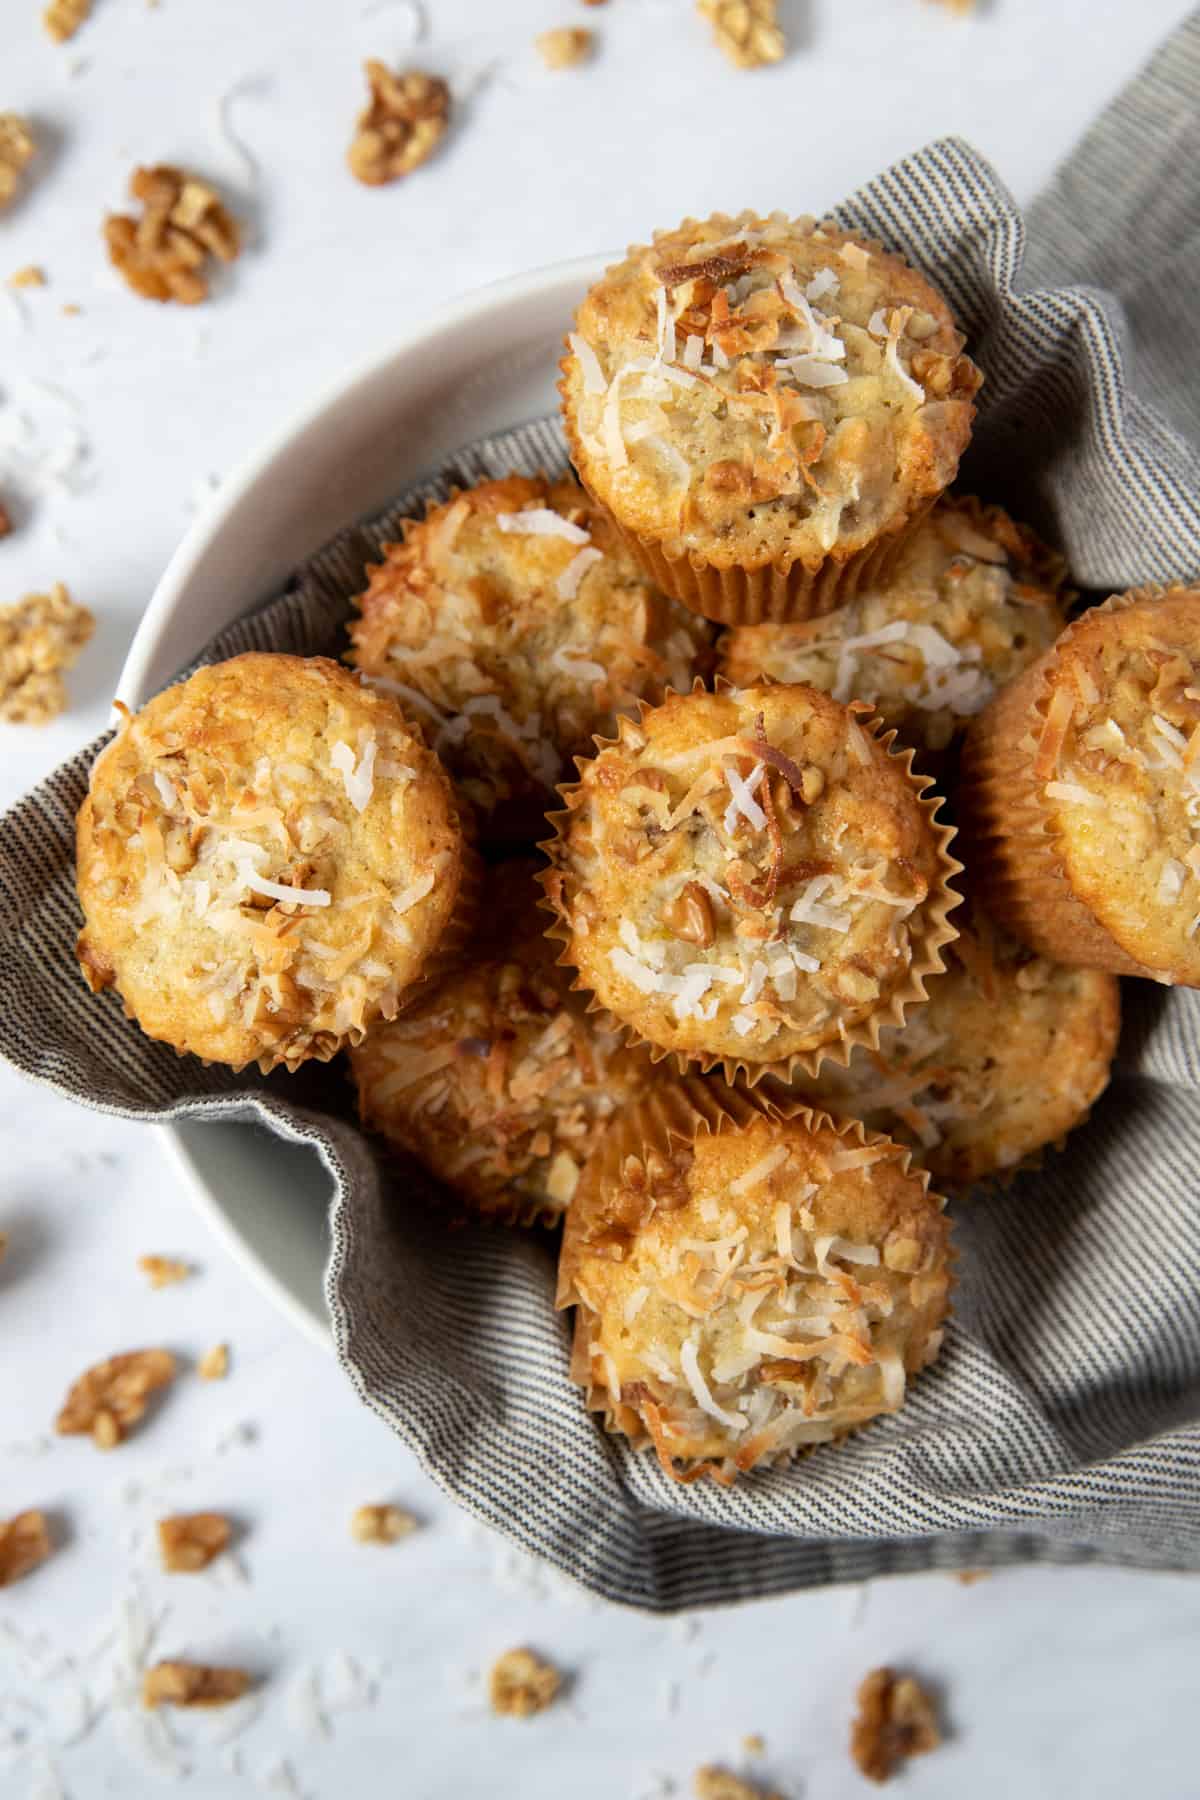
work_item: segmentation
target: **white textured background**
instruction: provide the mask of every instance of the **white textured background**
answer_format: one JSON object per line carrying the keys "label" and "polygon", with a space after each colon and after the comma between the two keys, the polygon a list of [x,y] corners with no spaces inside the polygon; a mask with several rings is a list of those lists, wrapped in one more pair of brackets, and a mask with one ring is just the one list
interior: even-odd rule
{"label": "white textured background", "polygon": [[[276,1792],[366,1800],[661,1796],[706,1758],[738,1763],[743,1733],[765,1734],[763,1769],[790,1800],[823,1800],[867,1791],[844,1759],[850,1692],[871,1662],[907,1662],[942,1689],[952,1741],[909,1774],[905,1791],[926,1797],[1125,1796],[1130,1781],[1161,1800],[1198,1793],[1190,1730],[1200,1591],[1191,1580],[1089,1571],[1012,1573],[966,1589],[947,1577],[911,1578],[667,1624],[590,1605],[463,1525],[320,1353],[284,1325],[193,1216],[153,1135],[72,1110],[0,1073],[0,1224],[12,1242],[0,1275],[0,1516],[35,1503],[54,1510],[66,1546],[50,1565],[0,1600],[0,1798],[20,1800],[154,1795],[186,1769],[193,1800]],[[0,299],[0,489],[16,504],[21,530],[0,546],[0,601],[63,578],[100,617],[67,718],[40,732],[0,728],[0,804],[101,728],[130,635],[169,553],[217,480],[318,390],[456,292],[527,267],[619,245],[685,213],[744,206],[818,210],[927,137],[957,130],[991,156],[1020,199],[1029,199],[1092,115],[1189,8],[1188,0],[992,0],[965,24],[918,0],[782,0],[795,51],[779,69],[746,76],[724,66],[684,0],[428,0],[429,36],[415,57],[474,94],[438,161],[391,190],[359,189],[342,166],[365,55],[404,59],[413,22],[404,0],[102,0],[73,44],[55,49],[36,26],[37,0],[0,0],[0,106],[33,115],[49,148],[21,205],[0,221],[0,277],[31,261],[47,269],[49,288]],[[211,305],[192,311],[141,303],[107,274],[97,230],[136,160],[178,160],[223,181],[256,240]],[[162,1341],[193,1357],[219,1337],[233,1344],[233,1374],[223,1387],[183,1380],[142,1434],[111,1457],[45,1435],[68,1381],[89,1361],[140,1342]],[[114,1678],[108,1620],[158,1622],[157,1652],[244,1661],[263,1677],[261,1710],[229,1745],[216,1740],[243,1718],[182,1723],[171,1743],[147,1737]],[[574,1673],[570,1703],[529,1723],[492,1722],[470,1677],[515,1642],[532,1642]],[[238,1575],[163,1578],[144,1530],[162,1511],[227,1508],[243,1526]],[[408,1504],[427,1529],[386,1552],[351,1545],[346,1518],[363,1499]],[[538,29],[587,23],[603,41],[588,69],[549,75],[529,47]],[[149,1294],[133,1262],[147,1250],[191,1257],[200,1271],[187,1286]],[[214,128],[221,98],[252,166]]]}

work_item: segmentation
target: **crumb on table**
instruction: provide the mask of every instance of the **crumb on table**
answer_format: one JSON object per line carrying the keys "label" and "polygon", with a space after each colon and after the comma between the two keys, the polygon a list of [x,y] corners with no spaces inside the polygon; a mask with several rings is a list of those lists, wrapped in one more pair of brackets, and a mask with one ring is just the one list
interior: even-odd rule
{"label": "crumb on table", "polygon": [[556,71],[578,66],[589,58],[594,48],[594,34],[586,28],[572,27],[559,27],[542,32],[533,42],[546,68]]}
{"label": "crumb on table", "polygon": [[223,1379],[227,1376],[229,1367],[229,1357],[228,1344],[218,1342],[201,1356],[197,1364],[197,1373],[200,1379],[206,1381],[214,1381]]}
{"label": "crumb on table", "polygon": [[54,1546],[45,1515],[39,1509],[27,1509],[7,1521],[0,1521],[0,1588],[21,1579],[51,1556]]}
{"label": "crumb on table", "polygon": [[157,1290],[186,1280],[192,1272],[191,1266],[185,1261],[152,1254],[137,1257],[137,1266],[147,1277],[152,1288]]}
{"label": "crumb on table", "polygon": [[889,1779],[903,1760],[938,1748],[941,1739],[931,1698],[911,1676],[897,1676],[890,1668],[882,1667],[871,1671],[863,1680],[857,1694],[858,1713],[851,1727],[851,1755],[858,1768],[868,1779],[881,1783]]}
{"label": "crumb on table", "polygon": [[158,1521],[157,1528],[160,1551],[164,1569],[171,1573],[201,1571],[228,1548],[232,1538],[232,1530],[229,1520],[222,1514],[209,1511],[172,1515]]}
{"label": "crumb on table", "polygon": [[10,535],[14,528],[11,517],[4,505],[0,500],[0,539]]}
{"label": "crumb on table", "polygon": [[150,1395],[171,1383],[176,1372],[175,1358],[163,1348],[123,1353],[90,1367],[74,1382],[55,1423],[59,1435],[90,1435],[98,1448],[105,1450],[115,1447],[142,1418]]}
{"label": "crumb on table", "polygon": [[150,1710],[162,1705],[185,1707],[212,1707],[228,1704],[240,1698],[252,1685],[252,1676],[238,1668],[201,1665],[183,1660],[166,1660],[153,1665],[143,1674],[142,1693],[143,1705]]}
{"label": "crumb on table", "polygon": [[697,0],[698,11],[712,24],[716,44],[735,66],[742,69],[752,69],[780,61],[786,52],[786,40],[778,22],[776,0]]}
{"label": "crumb on table", "polygon": [[88,18],[92,9],[93,0],[51,0],[42,13],[43,26],[53,41],[60,44],[72,38]]}
{"label": "crumb on table", "polygon": [[0,112],[0,210],[7,206],[15,196],[22,172],[34,156],[36,145],[31,126],[27,120],[13,112]]}
{"label": "crumb on table", "polygon": [[241,228],[209,184],[173,165],[138,166],[129,181],[130,195],[143,206],[141,215],[109,214],[102,228],[111,261],[134,292],[155,302],[200,303],[208,297],[208,265],[211,258],[228,265],[238,257],[242,244]]}
{"label": "crumb on table", "polygon": [[64,584],[56,583],[48,594],[31,594],[15,604],[0,607],[0,722],[41,724],[57,716],[66,707],[66,691],[59,672],[71,668],[94,632],[95,621],[90,611],[74,603]]}
{"label": "crumb on table", "polygon": [[429,159],[447,131],[452,100],[446,82],[419,69],[397,73],[375,58],[364,64],[370,97],[367,107],[360,113],[347,158],[352,175],[367,186],[384,185],[407,175]]}
{"label": "crumb on table", "polygon": [[551,1705],[558,1696],[562,1686],[562,1678],[558,1670],[526,1648],[515,1648],[505,1653],[493,1664],[489,1677],[489,1699],[492,1712],[498,1716],[526,1718],[536,1715]]}
{"label": "crumb on table", "polygon": [[776,1791],[768,1791],[739,1777],[717,1765],[706,1765],[696,1771],[693,1782],[693,1789],[697,1800],[784,1800]]}
{"label": "crumb on table", "polygon": [[414,1532],[418,1527],[418,1522],[412,1514],[392,1504],[364,1504],[357,1508],[351,1517],[351,1534],[359,1543],[390,1544]]}
{"label": "crumb on table", "polygon": [[34,263],[18,268],[9,278],[8,286],[14,289],[41,288],[47,286],[47,278],[43,269]]}

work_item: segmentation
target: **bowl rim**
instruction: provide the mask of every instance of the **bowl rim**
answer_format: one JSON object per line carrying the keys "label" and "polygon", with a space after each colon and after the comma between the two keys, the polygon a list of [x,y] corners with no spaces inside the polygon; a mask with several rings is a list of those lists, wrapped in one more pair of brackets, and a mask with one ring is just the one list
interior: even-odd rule
{"label": "bowl rim", "polygon": [[[360,356],[344,372],[329,379],[239,460],[188,528],[162,572],[131,641],[116,687],[116,698],[134,710],[148,698],[148,673],[164,636],[186,600],[188,586],[200,564],[218,542],[231,516],[299,438],[366,386],[377,383],[434,338],[472,327],[499,309],[536,297],[552,286],[571,286],[583,293],[614,260],[612,253],[567,259],[500,278],[452,297],[434,313],[424,312],[385,348]],[[170,1123],[158,1127],[160,1139],[187,1194],[225,1249],[273,1304],[304,1336],[331,1352],[334,1346],[327,1310],[319,1316],[288,1284],[267,1259],[243,1237],[192,1154],[185,1129]],[[225,1122],[207,1128],[252,1131],[254,1126]],[[212,632],[199,623],[197,650]]]}

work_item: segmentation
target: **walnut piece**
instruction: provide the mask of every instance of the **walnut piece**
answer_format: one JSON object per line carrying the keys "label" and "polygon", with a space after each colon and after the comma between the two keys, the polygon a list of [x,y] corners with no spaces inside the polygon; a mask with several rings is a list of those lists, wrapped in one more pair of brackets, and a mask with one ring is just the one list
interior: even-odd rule
{"label": "walnut piece", "polygon": [[151,1287],[155,1290],[178,1283],[188,1278],[192,1271],[190,1265],[182,1261],[157,1255],[142,1255],[137,1260],[137,1266],[147,1277]]}
{"label": "walnut piece", "polygon": [[149,1395],[171,1383],[177,1370],[174,1357],[164,1349],[150,1349],[121,1354],[91,1367],[73,1383],[55,1424],[59,1435],[91,1435],[98,1448],[111,1449],[142,1419]]}
{"label": "walnut piece", "polygon": [[391,1504],[366,1504],[357,1508],[351,1518],[351,1534],[359,1543],[390,1544],[410,1534],[418,1528],[418,1522],[412,1514]]}
{"label": "walnut piece", "polygon": [[710,898],[706,890],[695,882],[689,882],[664,910],[663,923],[675,937],[704,948],[711,947],[715,940],[715,927]]}
{"label": "walnut piece", "polygon": [[241,250],[241,229],[210,185],[171,165],[136,168],[129,183],[131,196],[142,204],[142,215],[111,214],[104,220],[104,235],[111,261],[131,288],[141,296],[158,302],[201,303],[208,295],[207,265],[210,257],[229,265]]}
{"label": "walnut piece", "polygon": [[0,1522],[0,1589],[24,1577],[51,1555],[54,1548],[44,1514],[40,1510],[31,1509],[21,1512],[7,1522]]}
{"label": "walnut piece", "polygon": [[0,607],[0,722],[41,724],[58,715],[66,706],[66,693],[59,671],[72,667],[94,632],[95,620],[88,610],[74,603],[63,583],[56,583],[49,594],[32,594],[12,605]]}
{"label": "walnut piece", "polygon": [[13,289],[36,288],[45,287],[48,282],[44,272],[38,265],[24,265],[10,276],[8,285]]}
{"label": "walnut piece", "polygon": [[232,1536],[231,1524],[224,1515],[214,1512],[199,1512],[190,1514],[173,1515],[158,1521],[157,1529],[163,1565],[167,1572],[196,1572],[205,1568],[228,1547]]}
{"label": "walnut piece", "polygon": [[695,1772],[693,1787],[697,1800],[782,1800],[782,1796],[774,1791],[770,1792],[750,1783],[715,1765],[706,1765]]}
{"label": "walnut piece", "polygon": [[14,528],[11,517],[1,500],[0,502],[0,539],[10,535]]}
{"label": "walnut piece", "polygon": [[931,1699],[911,1676],[896,1676],[891,1669],[884,1667],[871,1671],[862,1682],[857,1693],[858,1715],[851,1726],[851,1756],[862,1774],[875,1782],[886,1782],[902,1760],[937,1749],[941,1740]]}
{"label": "walnut piece", "polygon": [[0,210],[4,209],[15,196],[22,172],[35,153],[36,146],[31,127],[27,121],[15,113],[0,113]]}
{"label": "walnut piece", "polygon": [[180,1660],[167,1660],[154,1665],[144,1672],[142,1690],[143,1705],[150,1710],[164,1704],[182,1707],[211,1707],[227,1704],[240,1698],[252,1685],[252,1677],[245,1671],[230,1667],[207,1666]]}
{"label": "walnut piece", "polygon": [[450,90],[442,79],[417,70],[396,73],[374,58],[366,62],[365,69],[370,95],[369,103],[358,117],[356,133],[346,156],[351,172],[360,182],[373,186],[383,185],[410,174],[430,157],[447,131],[451,102]]}
{"label": "walnut piece", "polygon": [[563,27],[545,31],[534,40],[535,46],[547,68],[555,71],[577,66],[589,58],[594,46],[594,35],[589,29],[576,27]]}
{"label": "walnut piece", "polygon": [[57,43],[65,42],[73,37],[90,15],[93,0],[51,0],[42,13],[42,22],[47,33]]}
{"label": "walnut piece", "polygon": [[737,68],[750,69],[778,62],[785,55],[786,45],[784,35],[778,24],[776,0],[697,0],[698,11],[712,23],[716,44]]}
{"label": "walnut piece", "polygon": [[203,1354],[197,1364],[197,1374],[203,1381],[212,1381],[224,1379],[228,1375],[229,1361],[228,1345],[220,1342]]}
{"label": "walnut piece", "polygon": [[494,1715],[525,1718],[533,1716],[551,1705],[560,1692],[562,1679],[558,1671],[526,1648],[516,1648],[505,1653],[494,1663],[489,1676],[489,1698],[492,1711]]}

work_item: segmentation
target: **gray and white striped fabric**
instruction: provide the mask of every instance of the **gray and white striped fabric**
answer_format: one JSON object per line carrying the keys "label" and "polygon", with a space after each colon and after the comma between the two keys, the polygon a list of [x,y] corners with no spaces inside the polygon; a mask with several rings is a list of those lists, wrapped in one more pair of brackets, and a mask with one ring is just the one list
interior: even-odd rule
{"label": "gray and white striped fabric", "polygon": [[[673,1486],[652,1462],[599,1432],[568,1378],[568,1327],[553,1311],[553,1246],[543,1238],[495,1230],[443,1234],[416,1178],[383,1181],[328,1069],[261,1080],[203,1068],[141,1038],[111,1002],[89,998],[74,969],[73,818],[95,747],[59,771],[0,823],[0,1052],[31,1077],[88,1105],[146,1119],[251,1119],[320,1151],[335,1181],[328,1294],[338,1353],[353,1386],[466,1508],[603,1596],[652,1609],[722,1602],[891,1571],[1035,1561],[1200,1569],[1200,995],[1126,983],[1126,1024],[1114,1086],[1065,1153],[1003,1191],[958,1206],[958,1311],[941,1360],[916,1386],[903,1412],[834,1450],[726,1489]],[[903,250],[946,290],[988,375],[966,482],[1034,521],[1067,551],[1078,581],[1096,591],[1200,572],[1200,184],[1200,18],[1193,18],[1101,121],[1025,224],[991,170],[963,143],[941,142],[895,167],[838,210],[841,221]],[[396,519],[451,480],[562,462],[558,429],[542,422],[476,447],[376,523],[350,531],[305,568],[292,590],[211,645],[206,661],[252,647],[336,653],[348,595]]]}

